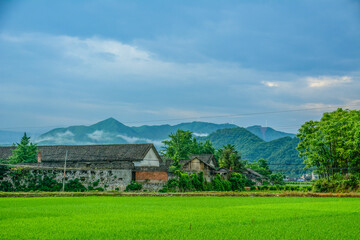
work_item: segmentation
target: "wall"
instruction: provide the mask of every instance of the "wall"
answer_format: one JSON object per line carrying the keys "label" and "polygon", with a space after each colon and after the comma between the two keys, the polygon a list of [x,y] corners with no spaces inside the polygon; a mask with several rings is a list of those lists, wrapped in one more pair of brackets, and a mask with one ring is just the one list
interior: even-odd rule
{"label": "wall", "polygon": [[159,167],[160,165],[160,160],[152,148],[151,148],[142,161],[138,162],[134,162],[134,165],[137,167],[145,166],[154,167]]}
{"label": "wall", "polygon": [[[65,180],[66,182],[77,179],[87,188],[90,186],[94,188],[98,188],[99,187],[105,190],[114,190],[118,189],[123,191],[131,182],[132,172],[130,169],[104,170],[89,170],[69,169],[66,171]],[[33,175],[39,175],[39,174],[43,177],[47,175],[55,175],[55,180],[58,182],[62,182],[63,180],[64,173],[62,169],[28,169],[24,168],[26,169],[21,169],[21,171],[28,174],[23,174],[23,176],[30,174]],[[7,172],[0,181],[8,181],[14,184],[14,180],[12,176],[10,176],[10,172]],[[27,180],[24,176],[21,180],[21,184],[28,185]]]}
{"label": "wall", "polygon": [[167,172],[163,172],[153,171],[154,172],[146,171],[136,171],[135,176],[135,180],[138,182],[144,181],[151,182],[166,182],[168,179],[168,174]]}

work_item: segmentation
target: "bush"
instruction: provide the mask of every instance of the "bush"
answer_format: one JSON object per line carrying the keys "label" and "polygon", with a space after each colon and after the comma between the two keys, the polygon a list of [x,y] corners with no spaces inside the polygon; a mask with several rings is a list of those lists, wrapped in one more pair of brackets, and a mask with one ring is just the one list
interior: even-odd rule
{"label": "bush", "polygon": [[8,181],[2,181],[0,184],[0,191],[9,192],[15,191],[15,190],[12,184]]}
{"label": "bush", "polygon": [[137,183],[134,181],[133,181],[128,185],[127,186],[125,191],[140,191],[142,189],[142,185],[138,183]]}
{"label": "bush", "polygon": [[353,174],[347,174],[343,176],[339,175],[335,175],[334,178],[327,179],[323,178],[316,181],[313,185],[313,191],[316,192],[343,192],[356,191],[360,189],[360,177]]}
{"label": "bush", "polygon": [[85,186],[84,185],[80,183],[79,179],[75,178],[77,179],[71,180],[69,180],[65,185],[65,191],[70,192],[83,192],[87,190]]}
{"label": "bush", "polygon": [[239,173],[233,172],[229,180],[231,184],[231,190],[236,191],[241,191],[245,190],[246,178],[245,176]]}

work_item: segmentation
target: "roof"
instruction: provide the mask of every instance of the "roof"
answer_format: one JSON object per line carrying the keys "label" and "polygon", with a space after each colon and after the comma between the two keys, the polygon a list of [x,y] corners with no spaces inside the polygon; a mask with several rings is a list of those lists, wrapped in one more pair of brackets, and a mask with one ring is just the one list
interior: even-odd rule
{"label": "roof", "polygon": [[[38,149],[41,154],[42,162],[64,161],[65,159],[66,151],[68,151],[68,161],[139,161],[143,160],[146,155],[152,147],[154,151],[157,154],[159,159],[161,159],[156,150],[153,144],[115,144],[113,145],[65,145],[43,146],[38,146]],[[14,147],[0,147],[0,159],[7,159],[12,153],[11,149],[14,149]]]}
{"label": "roof", "polygon": [[200,161],[202,162],[210,168],[213,169],[215,169],[215,167],[204,161],[200,158],[195,157],[193,158],[189,159],[191,160],[180,160],[179,162],[182,166],[183,167],[188,163],[195,159],[196,158]]}
{"label": "roof", "polygon": [[189,159],[192,160],[195,158],[196,158],[208,164],[210,164],[210,163],[214,156],[213,154],[193,154],[189,156]]}
{"label": "roof", "polygon": [[261,178],[266,178],[264,176],[250,168],[246,168],[246,170],[252,174],[257,176]]}

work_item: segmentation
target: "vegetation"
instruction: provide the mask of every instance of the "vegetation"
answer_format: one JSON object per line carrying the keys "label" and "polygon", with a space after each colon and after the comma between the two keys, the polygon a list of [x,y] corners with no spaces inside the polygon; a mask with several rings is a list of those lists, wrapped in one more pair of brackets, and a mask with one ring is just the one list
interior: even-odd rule
{"label": "vegetation", "polygon": [[217,151],[216,154],[219,164],[220,167],[223,167],[230,170],[239,170],[243,168],[245,164],[243,163],[245,162],[241,161],[241,157],[239,153],[235,150],[235,146],[230,144],[227,144]]}
{"label": "vegetation", "polygon": [[2,218],[0,222],[0,239],[134,239],[235,239],[240,237],[244,239],[358,239],[360,216],[359,212],[360,204],[359,198],[318,198],[294,197],[290,198],[282,197],[255,198],[221,197],[98,197],[75,198],[58,197],[46,197],[42,198],[0,198],[0,214]]}
{"label": "vegetation", "polygon": [[299,133],[297,136],[300,140],[297,149],[300,155],[304,160],[306,167],[316,167],[317,171],[319,174],[328,178],[333,177],[337,173],[343,174],[352,173],[358,173],[360,165],[360,111],[352,110],[344,110],[340,108],[332,113],[324,113],[320,121],[311,121],[307,122],[299,129]]}
{"label": "vegetation", "polygon": [[17,163],[26,163],[37,162],[37,145],[30,142],[30,137],[27,137],[26,132],[25,132],[20,142],[21,143],[16,143],[16,147],[13,151],[13,155],[9,157],[8,163],[16,164]]}
{"label": "vegetation", "polygon": [[134,181],[132,181],[131,184],[127,185],[125,192],[126,191],[140,191],[142,188],[142,184],[140,184]]}
{"label": "vegetation", "polygon": [[299,155],[303,158],[307,168],[316,168],[316,172],[320,175],[321,179],[316,182],[314,186],[315,191],[344,191],[355,190],[359,188],[360,150],[360,111],[352,110],[344,110],[340,108],[330,113],[324,113],[320,121],[310,121],[305,123],[299,130],[297,136],[300,140],[297,148]]}
{"label": "vegetation", "polygon": [[235,145],[235,150],[241,153],[242,159],[246,159],[250,162],[254,162],[261,158],[266,159],[271,165],[271,169],[275,171],[280,170],[287,175],[292,176],[298,176],[307,172],[303,169],[304,167],[303,160],[299,157],[296,148],[300,139],[295,138],[285,137],[267,142],[258,137],[244,128],[238,127],[237,128],[227,129],[220,129],[206,137],[197,138],[201,141],[210,141],[216,149],[218,149],[225,145],[230,144]]}
{"label": "vegetation", "polygon": [[[54,192],[61,191],[63,186],[62,182],[58,182],[55,178],[55,172],[48,170],[30,170],[18,168],[10,168],[6,166],[0,166],[0,180],[2,180],[0,183],[0,191],[9,192],[18,192],[41,191],[45,191]],[[65,191],[70,192],[82,192],[90,190],[102,190],[104,189],[90,187],[86,188],[78,178],[67,181],[65,185]],[[9,175],[11,181],[5,180],[2,179],[5,175]]]}
{"label": "vegetation", "polygon": [[188,159],[191,154],[214,154],[215,150],[210,141],[200,142],[199,143],[195,137],[194,138],[191,131],[176,130],[178,131],[174,134],[172,132],[169,136],[171,139],[163,141],[164,145],[162,153],[167,157],[173,160],[172,166],[169,169],[170,172],[174,172],[180,170],[180,165],[179,160]]}
{"label": "vegetation", "polygon": [[179,171],[177,178],[169,179],[168,183],[159,191],[162,192],[174,192],[181,191],[179,192],[194,191],[243,191],[245,188],[245,186],[251,186],[255,183],[249,183],[244,175],[240,174],[241,173],[232,172],[228,180],[220,177],[219,175],[214,177],[211,182],[207,182],[204,177],[203,172],[197,173],[199,174],[194,173],[190,174]]}
{"label": "vegetation", "polygon": [[245,167],[250,168],[266,177],[272,184],[278,184],[283,185],[285,184],[283,178],[284,180],[285,175],[280,172],[276,173],[273,173],[270,169],[268,165],[267,160],[263,159],[259,159],[257,162],[251,163],[247,163]]}

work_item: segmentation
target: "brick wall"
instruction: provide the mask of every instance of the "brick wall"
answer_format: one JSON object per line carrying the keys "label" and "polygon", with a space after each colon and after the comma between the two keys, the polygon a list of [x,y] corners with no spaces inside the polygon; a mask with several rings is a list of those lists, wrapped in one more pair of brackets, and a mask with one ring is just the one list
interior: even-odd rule
{"label": "brick wall", "polygon": [[136,171],[135,178],[136,181],[147,180],[154,181],[167,181],[168,179],[168,173],[166,172],[159,172],[153,171],[155,172]]}

